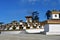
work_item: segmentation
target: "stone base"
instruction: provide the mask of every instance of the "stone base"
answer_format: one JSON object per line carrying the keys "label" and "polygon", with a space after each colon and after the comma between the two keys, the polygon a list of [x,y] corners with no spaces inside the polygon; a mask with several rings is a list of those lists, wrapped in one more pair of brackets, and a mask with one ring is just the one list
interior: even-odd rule
{"label": "stone base", "polygon": [[26,29],[26,31],[25,29],[26,33],[40,33],[44,31],[44,29]]}
{"label": "stone base", "polygon": [[25,33],[25,31],[2,31],[1,34],[21,34]]}
{"label": "stone base", "polygon": [[46,35],[60,35],[60,32],[46,32]]}

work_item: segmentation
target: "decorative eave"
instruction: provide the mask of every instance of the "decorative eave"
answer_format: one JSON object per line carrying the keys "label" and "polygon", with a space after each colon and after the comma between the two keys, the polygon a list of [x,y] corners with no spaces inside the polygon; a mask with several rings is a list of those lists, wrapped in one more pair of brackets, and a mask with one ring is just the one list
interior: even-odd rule
{"label": "decorative eave", "polygon": [[52,14],[60,14],[60,11],[52,11]]}
{"label": "decorative eave", "polygon": [[32,18],[32,16],[25,16],[25,18]]}
{"label": "decorative eave", "polygon": [[60,24],[60,19],[50,19],[52,20],[48,20],[41,22],[40,21],[40,25],[44,25],[43,26],[46,24]]}
{"label": "decorative eave", "polygon": [[45,21],[47,25],[48,24],[60,24],[60,19],[53,19]]}

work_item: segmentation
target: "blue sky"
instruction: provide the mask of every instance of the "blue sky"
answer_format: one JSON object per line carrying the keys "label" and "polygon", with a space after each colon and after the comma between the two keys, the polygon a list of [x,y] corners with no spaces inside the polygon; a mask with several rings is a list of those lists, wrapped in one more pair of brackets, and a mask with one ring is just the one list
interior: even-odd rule
{"label": "blue sky", "polygon": [[22,19],[23,21],[27,20],[25,18],[26,15],[31,15],[29,14],[33,11],[37,11],[41,14],[39,14],[40,21],[42,21],[46,20],[46,15],[45,14],[47,10],[53,10],[54,9],[59,10],[60,8],[60,0],[0,0],[0,22],[8,23],[14,20],[17,20],[18,21]]}

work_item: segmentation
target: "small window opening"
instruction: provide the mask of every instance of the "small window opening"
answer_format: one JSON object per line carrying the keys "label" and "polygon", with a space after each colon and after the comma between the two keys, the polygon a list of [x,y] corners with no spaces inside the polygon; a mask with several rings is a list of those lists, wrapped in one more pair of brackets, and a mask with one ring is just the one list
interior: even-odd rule
{"label": "small window opening", "polygon": [[57,17],[57,15],[54,16]]}

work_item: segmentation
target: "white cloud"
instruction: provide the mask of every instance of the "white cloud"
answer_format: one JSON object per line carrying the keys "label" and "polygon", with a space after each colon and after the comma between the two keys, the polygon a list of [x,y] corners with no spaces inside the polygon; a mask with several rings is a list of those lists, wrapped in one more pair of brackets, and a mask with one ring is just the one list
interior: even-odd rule
{"label": "white cloud", "polygon": [[39,2],[41,0],[29,0],[27,1],[33,5],[37,3],[35,2]]}
{"label": "white cloud", "polygon": [[38,0],[28,0],[28,2],[36,2]]}
{"label": "white cloud", "polygon": [[26,2],[33,3],[41,1],[39,0],[21,0],[21,2]]}

